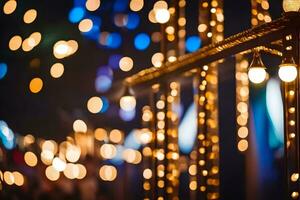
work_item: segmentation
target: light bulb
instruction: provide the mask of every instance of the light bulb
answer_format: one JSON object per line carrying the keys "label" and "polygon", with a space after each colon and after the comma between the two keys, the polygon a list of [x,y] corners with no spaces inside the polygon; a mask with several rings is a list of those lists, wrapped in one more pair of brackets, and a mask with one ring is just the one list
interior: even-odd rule
{"label": "light bulb", "polygon": [[164,8],[159,9],[155,10],[155,18],[157,22],[163,24],[169,21],[170,17],[170,14],[168,10]]}
{"label": "light bulb", "polygon": [[285,12],[299,12],[300,10],[300,1],[298,0],[283,0],[283,8]]}
{"label": "light bulb", "polygon": [[266,78],[267,73],[266,72],[264,68],[258,67],[254,67],[250,68],[248,72],[248,76],[251,82],[257,84],[262,83]]}
{"label": "light bulb", "polygon": [[120,101],[120,105],[121,109],[125,110],[126,111],[131,111],[135,109],[136,105],[136,100],[134,96],[133,96],[128,95],[121,97]]}
{"label": "light bulb", "polygon": [[291,82],[295,80],[297,76],[298,72],[297,74],[297,68],[295,64],[281,64],[279,69],[278,74],[281,80],[285,82]]}

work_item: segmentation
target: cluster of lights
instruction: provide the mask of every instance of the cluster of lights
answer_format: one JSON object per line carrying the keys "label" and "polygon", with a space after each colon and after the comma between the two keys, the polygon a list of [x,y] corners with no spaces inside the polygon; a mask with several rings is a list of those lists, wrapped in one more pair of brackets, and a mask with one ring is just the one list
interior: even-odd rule
{"label": "cluster of lights", "polygon": [[270,22],[272,21],[271,17],[269,13],[269,8],[270,6],[268,0],[253,0],[252,2],[251,0],[252,6],[251,13],[252,17],[251,18],[251,22],[252,26],[256,26],[261,24]]}
{"label": "cluster of lights", "polygon": [[58,59],[62,59],[71,55],[75,53],[78,49],[78,45],[77,41],[73,40],[66,41],[62,40],[60,40],[55,43],[53,47],[53,55]]}
{"label": "cluster of lights", "polygon": [[41,42],[41,37],[42,39],[41,33],[37,32],[34,32],[27,38],[23,40],[22,41],[22,37],[18,35],[13,36],[10,40],[8,45],[10,50],[12,51],[16,51],[17,50],[21,47],[22,47],[22,50],[26,52],[30,51],[35,47]]}
{"label": "cluster of lights", "polygon": [[170,13],[168,9],[168,5],[166,1],[160,0],[155,3],[152,10],[150,11],[148,16],[149,20],[153,23],[157,23],[164,24],[168,22],[170,18]]}
{"label": "cluster of lights", "polygon": [[11,171],[6,171],[2,172],[0,169],[0,187],[2,181],[8,185],[12,185],[21,186],[23,185],[25,180],[24,181],[24,177],[20,172],[16,171],[10,172]]}
{"label": "cluster of lights", "polygon": [[243,58],[243,55],[237,55],[236,58],[236,75],[235,73],[236,79],[236,110],[237,114],[236,118],[237,124],[238,148],[239,151],[243,152],[247,150],[248,148],[248,142],[247,140],[249,132],[248,128],[249,108],[249,81],[247,73],[248,65],[249,65],[247,60]]}

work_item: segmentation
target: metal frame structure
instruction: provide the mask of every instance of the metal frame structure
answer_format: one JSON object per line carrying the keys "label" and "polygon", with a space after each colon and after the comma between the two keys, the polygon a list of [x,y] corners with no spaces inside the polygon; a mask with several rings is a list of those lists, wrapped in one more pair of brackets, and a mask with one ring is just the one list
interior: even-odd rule
{"label": "metal frame structure", "polygon": [[[289,50],[292,54],[298,67],[298,75],[300,74],[299,68],[300,60],[300,13],[287,13],[282,17],[272,22],[260,25],[253,28],[232,36],[222,41],[205,46],[196,52],[188,54],[178,57],[175,62],[166,62],[159,68],[154,67],[143,70],[136,74],[126,79],[124,84],[136,90],[147,87],[151,88],[155,97],[159,93],[159,98],[153,99],[152,112],[156,119],[157,109],[164,109],[166,116],[168,115],[167,97],[169,93],[169,84],[178,77],[186,72],[192,71],[193,76],[197,79],[199,89],[197,93],[198,97],[196,101],[198,105],[198,132],[197,149],[200,153],[197,157],[197,191],[201,191],[195,198],[208,199],[219,199],[218,190],[212,187],[218,188],[219,184],[218,180],[210,177],[212,177],[213,170],[218,171],[219,169],[213,166],[201,165],[201,163],[206,163],[206,160],[213,157],[212,150],[218,148],[218,145],[211,147],[212,139],[207,140],[207,137],[211,137],[209,134],[207,121],[210,116],[206,115],[209,107],[209,98],[207,97],[206,88],[212,83],[207,80],[206,74],[207,66],[233,55],[249,53],[254,49],[259,49],[273,55],[281,57],[286,50]],[[300,101],[299,92],[300,83],[299,76],[296,80],[290,83],[282,83],[284,102],[284,109],[285,129],[284,133],[285,143],[285,162],[286,168],[285,172],[286,182],[286,199],[299,199],[300,184],[299,183],[299,154],[300,150],[299,145],[299,99]],[[157,192],[154,199],[171,199],[165,194],[161,195]],[[157,102],[161,100],[165,101],[165,107],[156,107]],[[168,120],[164,121],[165,126],[164,128],[165,134],[168,130]],[[168,140],[164,140],[164,148],[168,146]],[[157,138],[157,131],[153,130],[155,134],[154,138]],[[205,191],[204,195],[200,193]],[[218,109],[217,105],[213,105]],[[156,171],[156,166],[153,167]],[[159,122],[156,121],[157,126]],[[166,158],[166,151],[164,157]]]}

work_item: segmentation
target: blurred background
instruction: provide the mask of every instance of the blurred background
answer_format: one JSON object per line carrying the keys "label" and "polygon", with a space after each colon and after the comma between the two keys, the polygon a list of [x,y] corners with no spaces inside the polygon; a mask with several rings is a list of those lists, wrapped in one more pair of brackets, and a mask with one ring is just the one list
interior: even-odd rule
{"label": "blurred background", "polygon": [[[120,199],[143,199],[143,188],[142,147],[149,135],[141,130],[141,108],[149,103],[148,91],[136,91],[137,104],[134,110],[127,111],[119,107],[119,99],[124,93],[123,79],[143,69],[161,64],[160,44],[161,36],[159,24],[151,23],[152,18],[149,14],[155,1],[106,0],[42,1],[33,0],[21,1],[0,1],[0,50],[0,140],[0,199],[81,199],[85,200]],[[275,68],[281,60],[262,54],[269,76],[265,82],[259,85],[250,85],[250,117],[249,152],[242,154],[236,147],[236,140],[235,81],[235,57],[229,57],[219,66],[220,179],[221,185],[220,192],[222,199],[283,199],[283,112],[282,99],[279,80]],[[181,90],[179,138],[180,158],[180,178],[179,195],[180,199],[189,199],[188,156],[192,150],[197,128],[189,123],[196,118],[196,111],[193,105],[193,96],[192,81],[183,79],[186,83]],[[251,28],[251,1],[224,0],[224,38]],[[186,53],[194,52],[202,47],[202,42],[198,32],[198,0],[186,1]],[[269,11],[272,19],[280,18],[282,12],[281,1],[271,1]],[[60,154],[64,154],[65,160],[61,159]]]}

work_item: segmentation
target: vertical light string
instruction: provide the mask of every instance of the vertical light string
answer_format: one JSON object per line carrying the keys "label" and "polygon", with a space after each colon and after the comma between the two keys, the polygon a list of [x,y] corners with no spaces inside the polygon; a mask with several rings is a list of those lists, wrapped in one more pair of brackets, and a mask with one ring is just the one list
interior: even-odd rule
{"label": "vertical light string", "polygon": [[[297,76],[296,80],[292,82],[288,83],[283,83],[284,102],[285,122],[285,153],[287,185],[287,199],[299,199],[299,193],[300,189],[299,182],[299,124],[299,76]],[[285,54],[291,54],[295,59],[298,66],[299,66],[299,32],[289,35],[288,35],[283,39],[283,43],[284,49]]]}
{"label": "vertical light string", "polygon": [[154,182],[153,175],[153,147],[154,143],[153,132],[153,115],[150,106],[144,106],[142,110],[142,126],[144,127],[141,131],[140,136],[140,140],[144,145],[142,150],[143,158],[143,184],[144,196],[144,200],[149,200],[154,198],[152,198],[153,192],[153,180]]}
{"label": "vertical light string", "polygon": [[186,0],[179,0],[178,5],[178,56],[184,55],[185,53],[185,47],[186,29],[185,30],[186,25],[185,9],[186,7]]}
{"label": "vertical light string", "polygon": [[167,172],[166,176],[167,180],[167,189],[166,187],[167,195],[167,199],[171,199],[174,200],[179,199],[178,195],[179,183],[179,168],[178,164],[179,157],[178,134],[179,117],[180,97],[180,86],[178,82],[171,82],[168,89],[167,104],[167,112],[165,113],[166,117],[166,123],[168,124],[167,135],[167,150],[166,154],[167,162]]}
{"label": "vertical light string", "polygon": [[247,150],[249,145],[248,142],[249,126],[248,128],[249,106],[249,80],[247,72],[248,72],[248,68],[249,64],[247,59],[241,54],[237,54],[236,57],[235,73],[236,83],[236,111],[237,133],[237,145],[239,152],[243,152]]}
{"label": "vertical light string", "polygon": [[153,101],[154,99],[153,108],[153,115],[155,127],[154,128],[154,166],[154,186],[153,184],[154,190],[154,199],[161,200],[166,199],[166,173],[167,169],[166,150],[167,139],[166,134],[166,105],[167,107],[166,101],[165,88],[163,88],[158,85],[154,85],[152,88],[153,92]]}

